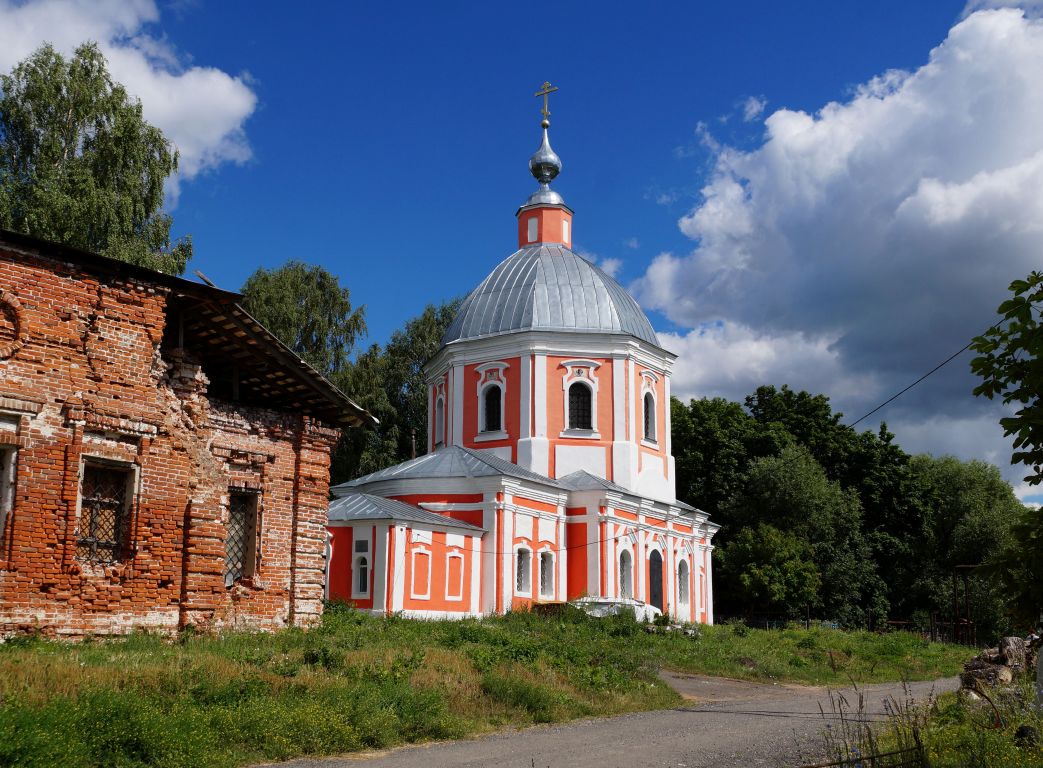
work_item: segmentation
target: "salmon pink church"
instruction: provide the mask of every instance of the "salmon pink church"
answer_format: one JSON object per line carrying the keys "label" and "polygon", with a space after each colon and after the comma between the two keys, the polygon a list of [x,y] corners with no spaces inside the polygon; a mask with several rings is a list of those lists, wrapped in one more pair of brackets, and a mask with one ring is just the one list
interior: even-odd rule
{"label": "salmon pink church", "polygon": [[573,251],[573,211],[550,186],[562,164],[550,145],[545,102],[542,144],[528,163],[540,186],[517,211],[518,250],[499,264],[467,297],[425,370],[429,389],[428,454],[335,487],[329,510],[328,596],[376,613],[435,618],[493,615],[543,602],[582,601],[595,613],[629,605],[646,618],[664,612],[679,620],[713,623],[711,541],[718,528],[703,512],[677,499],[670,441],[670,373],[675,356],[661,347],[651,324],[635,301],[614,279]]}

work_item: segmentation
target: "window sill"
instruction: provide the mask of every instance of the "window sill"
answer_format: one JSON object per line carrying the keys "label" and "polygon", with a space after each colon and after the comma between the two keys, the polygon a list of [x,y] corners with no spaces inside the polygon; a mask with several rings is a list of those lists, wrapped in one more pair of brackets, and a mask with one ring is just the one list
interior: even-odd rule
{"label": "window sill", "polygon": [[509,434],[503,430],[491,432],[482,432],[475,436],[474,441],[475,443],[510,439],[509,438]]}
{"label": "window sill", "polygon": [[641,444],[642,446],[658,450],[660,446],[658,442],[654,440],[649,440],[646,438],[641,438]]}
{"label": "window sill", "polygon": [[411,594],[410,595],[410,599],[420,601],[429,601],[431,598],[430,593],[422,595]]}
{"label": "window sill", "polygon": [[602,437],[597,431],[586,429],[575,429],[571,428],[565,430],[560,433],[560,437],[565,438],[585,439],[594,440],[598,440]]}

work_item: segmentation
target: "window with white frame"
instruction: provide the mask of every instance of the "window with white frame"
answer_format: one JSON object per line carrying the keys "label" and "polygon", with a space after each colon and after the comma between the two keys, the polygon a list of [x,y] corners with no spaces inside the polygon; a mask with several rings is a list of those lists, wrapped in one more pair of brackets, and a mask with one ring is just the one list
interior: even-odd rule
{"label": "window with white frame", "polygon": [[598,383],[595,373],[600,364],[591,360],[568,360],[560,364],[567,370],[563,380],[564,421],[565,429],[560,436],[568,437],[594,439],[598,438],[596,418]]}
{"label": "window with white frame", "polygon": [[686,606],[689,604],[690,597],[689,581],[690,583],[689,566],[685,560],[681,560],[678,566],[678,604]]}
{"label": "window with white frame", "polygon": [[428,549],[413,549],[412,557],[411,597],[417,599],[429,599],[431,590],[431,554]]}
{"label": "window with white frame", "polygon": [[370,589],[369,541],[365,539],[356,539],[354,543],[353,596],[360,597],[368,596]]}
{"label": "window with white frame", "polygon": [[548,551],[540,552],[539,565],[539,590],[541,598],[547,598],[552,599],[554,596],[554,557],[552,553]]}
{"label": "window with white frame", "polygon": [[477,377],[476,394],[478,406],[477,437],[479,441],[505,438],[505,402],[507,381],[506,372],[509,367],[508,363],[496,361],[482,364],[476,367]]}
{"label": "window with white frame", "polygon": [[592,430],[592,394],[590,386],[584,382],[575,382],[570,385],[568,392],[569,410],[569,429]]}
{"label": "window with white frame", "polygon": [[83,464],[80,485],[80,510],[77,531],[77,558],[88,563],[108,565],[123,560],[129,548],[131,501],[133,492],[134,474],[132,467],[127,464],[118,464],[87,459]]}
{"label": "window with white frame", "polygon": [[446,600],[459,600],[463,598],[464,576],[464,557],[458,552],[450,552],[447,557],[446,580]]}
{"label": "window with white frame", "polygon": [[502,388],[497,384],[487,384],[483,390],[482,401],[483,409],[481,432],[498,432],[502,430]]}
{"label": "window with white frame", "polygon": [[440,395],[436,400],[435,407],[434,430],[434,442],[435,446],[442,446],[445,442],[445,436],[444,432],[445,428],[445,410],[444,399]]}
{"label": "window with white frame", "polygon": [[646,392],[643,399],[644,431],[644,440],[652,442],[656,442],[656,405],[654,395],[650,392]]}
{"label": "window with white frame", "polygon": [[530,595],[532,582],[531,569],[531,550],[524,548],[519,548],[516,553],[516,593],[522,595]]}
{"label": "window with white frame", "polygon": [[2,447],[0,451],[0,539],[1,541],[6,530],[7,521],[13,509],[14,496],[16,481],[17,451],[14,447]]}
{"label": "window with white frame", "polygon": [[619,588],[620,598],[629,599],[633,597],[633,563],[631,554],[628,550],[624,550],[620,555],[619,562]]}

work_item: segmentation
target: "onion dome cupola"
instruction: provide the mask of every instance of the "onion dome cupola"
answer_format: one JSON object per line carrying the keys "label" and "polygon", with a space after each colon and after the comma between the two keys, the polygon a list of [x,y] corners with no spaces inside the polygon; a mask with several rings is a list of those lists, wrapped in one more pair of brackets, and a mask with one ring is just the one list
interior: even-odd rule
{"label": "onion dome cupola", "polygon": [[550,187],[551,182],[558,176],[562,168],[561,160],[551,147],[549,136],[549,122],[548,95],[558,89],[546,81],[536,95],[543,96],[542,143],[529,160],[529,169],[540,185],[517,211],[519,248],[538,243],[552,243],[571,247],[573,211],[566,205],[561,195]]}

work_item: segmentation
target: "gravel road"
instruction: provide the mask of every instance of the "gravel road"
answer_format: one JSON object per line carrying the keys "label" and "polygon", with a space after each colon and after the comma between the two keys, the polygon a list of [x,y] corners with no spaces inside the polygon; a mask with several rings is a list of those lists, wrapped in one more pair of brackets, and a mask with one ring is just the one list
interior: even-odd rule
{"label": "gravel road", "polygon": [[[677,768],[731,768],[797,766],[802,762],[799,745],[815,745],[825,724],[818,707],[830,710],[827,688],[786,685],[767,685],[711,677],[665,674],[663,678],[684,696],[688,703],[677,709],[638,713],[610,718],[500,732],[477,739],[400,748],[389,752],[360,754],[337,758],[305,759],[279,764],[288,768],[351,768],[357,764],[372,768],[422,768],[503,766],[507,768],[636,768],[670,766]],[[890,696],[904,698],[901,684],[867,686],[864,690],[867,711],[883,715],[883,701]],[[919,699],[958,687],[956,677],[932,682],[909,684],[909,694]],[[841,691],[853,702],[858,696],[849,689]]]}

